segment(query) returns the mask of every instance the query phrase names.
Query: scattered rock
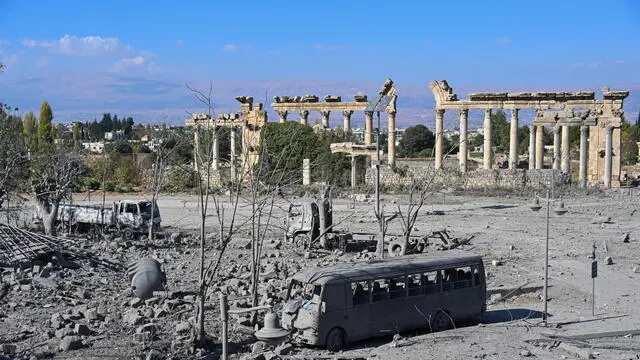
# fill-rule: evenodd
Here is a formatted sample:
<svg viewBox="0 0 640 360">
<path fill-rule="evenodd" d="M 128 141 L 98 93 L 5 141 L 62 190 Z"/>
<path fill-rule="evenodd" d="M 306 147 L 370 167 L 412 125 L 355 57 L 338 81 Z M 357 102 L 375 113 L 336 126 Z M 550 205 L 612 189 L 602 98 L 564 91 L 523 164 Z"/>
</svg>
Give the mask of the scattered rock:
<svg viewBox="0 0 640 360">
<path fill-rule="evenodd" d="M 626 234 L 623 239 L 623 243 L 629 243 L 630 241 L 630 233 L 626 233 Z"/>
<path fill-rule="evenodd" d="M 492 265 L 495 266 L 502 266 L 503 264 L 504 263 L 500 260 L 492 260 Z"/>
<path fill-rule="evenodd" d="M 159 360 L 163 359 L 162 353 L 160 351 L 153 349 L 146 354 L 145 360 Z"/>
<path fill-rule="evenodd" d="M 76 335 L 87 336 L 93 334 L 93 332 L 87 325 L 81 324 L 75 324 L 74 331 L 74 332 Z"/>
<path fill-rule="evenodd" d="M 178 323 L 175 327 L 175 332 L 178 333 L 182 333 L 189 332 L 191 329 L 191 325 L 189 322 L 185 321 Z"/>
<path fill-rule="evenodd" d="M 66 327 L 64 328 L 62 328 L 55 331 L 55 334 L 56 338 L 62 339 L 68 336 L 73 335 L 74 335 L 74 330 Z"/>
<path fill-rule="evenodd" d="M 265 343 L 261 341 L 256 341 L 252 346 L 252 354 L 256 354 L 264 352 L 266 345 Z"/>
<path fill-rule="evenodd" d="M 67 351 L 79 349 L 83 347 L 83 345 L 80 337 L 78 336 L 68 336 L 64 338 L 60 342 L 59 346 L 59 350 L 62 351 L 66 352 Z"/>
<path fill-rule="evenodd" d="M 134 333 L 133 337 L 135 342 L 148 342 L 152 340 L 153 338 L 151 332 L 145 331 L 146 332 L 137 333 L 139 332 Z"/>
<path fill-rule="evenodd" d="M 640 265 L 637 265 L 633 267 L 633 272 L 636 273 L 640 273 Z"/>
<path fill-rule="evenodd" d="M 14 344 L 4 344 L 0 345 L 0 352 L 1 352 L 6 355 L 11 355 L 15 354 L 17 350 L 17 346 Z"/>
<path fill-rule="evenodd" d="M 95 308 L 91 308 L 93 309 L 88 309 L 88 310 L 84 312 L 84 316 L 88 321 L 98 320 L 100 316 L 99 315 L 98 310 Z"/>
<path fill-rule="evenodd" d="M 527 351 L 526 349 L 519 352 L 520 356 L 527 357 L 533 356 L 532 355 L 532 354 L 528 349 Z"/>
<path fill-rule="evenodd" d="M 290 353 L 294 348 L 294 346 L 290 343 L 285 342 L 276 347 L 275 350 L 274 350 L 277 355 L 286 355 Z"/>
<path fill-rule="evenodd" d="M 608 265 L 612 265 L 614 263 L 612 257 L 608 256 L 605 259 L 605 264 Z"/>
</svg>

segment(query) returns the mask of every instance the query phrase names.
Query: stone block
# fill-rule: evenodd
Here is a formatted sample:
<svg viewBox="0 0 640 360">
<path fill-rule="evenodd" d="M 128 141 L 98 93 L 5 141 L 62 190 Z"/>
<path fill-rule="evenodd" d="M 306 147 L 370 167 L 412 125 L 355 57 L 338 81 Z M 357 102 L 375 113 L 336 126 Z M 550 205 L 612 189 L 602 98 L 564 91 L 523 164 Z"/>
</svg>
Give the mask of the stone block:
<svg viewBox="0 0 640 360">
<path fill-rule="evenodd" d="M 83 345 L 80 337 L 78 336 L 68 336 L 64 338 L 60 341 L 59 347 L 58 347 L 60 351 L 69 351 L 79 349 L 83 347 Z"/>
</svg>

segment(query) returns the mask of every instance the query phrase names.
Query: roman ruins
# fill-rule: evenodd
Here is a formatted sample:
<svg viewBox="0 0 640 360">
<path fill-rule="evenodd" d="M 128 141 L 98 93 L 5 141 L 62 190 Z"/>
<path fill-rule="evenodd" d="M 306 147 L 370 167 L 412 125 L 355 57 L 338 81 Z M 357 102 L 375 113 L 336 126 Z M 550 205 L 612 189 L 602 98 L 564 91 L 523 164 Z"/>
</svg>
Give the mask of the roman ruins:
<svg viewBox="0 0 640 360">
<path fill-rule="evenodd" d="M 310 111 L 319 111 L 322 116 L 322 125 L 326 128 L 330 127 L 329 121 L 330 113 L 334 111 L 342 112 L 343 118 L 343 127 L 345 131 L 350 131 L 351 127 L 351 115 L 356 111 L 364 111 L 365 115 L 365 134 L 364 139 L 365 145 L 373 145 L 373 119 L 374 111 L 365 111 L 369 103 L 367 95 L 354 95 L 354 101 L 343 101 L 340 96 L 328 95 L 324 97 L 324 101 L 320 103 L 318 95 L 306 95 L 304 96 L 277 96 L 273 98 L 275 102 L 271 105 L 278 115 L 281 123 L 287 121 L 287 115 L 291 112 L 297 111 L 300 115 L 300 123 L 307 125 Z M 380 91 L 378 95 L 385 96 L 391 96 L 391 100 L 389 104 L 386 108 L 388 123 L 388 148 L 387 152 L 388 166 L 394 168 L 396 159 L 395 150 L 396 128 L 395 124 L 397 111 L 396 104 L 397 97 L 395 88 L 391 79 L 387 79 Z"/>
<path fill-rule="evenodd" d="M 245 96 L 237 96 L 235 99 L 241 103 L 241 111 L 231 114 L 219 114 L 216 120 L 212 120 L 210 114 L 192 114 L 192 118 L 185 120 L 185 126 L 194 128 L 194 140 L 195 148 L 200 148 L 200 130 L 207 130 L 212 131 L 213 135 L 212 148 L 212 170 L 219 170 L 219 156 L 218 134 L 217 129 L 221 127 L 230 127 L 230 173 L 231 179 L 245 179 L 250 176 L 255 164 L 259 162 L 259 151 L 261 138 L 260 134 L 263 127 L 268 120 L 267 115 L 262 103 L 253 104 L 253 98 Z M 237 173 L 238 167 L 236 149 L 236 141 L 238 129 L 242 130 L 241 163 L 242 174 L 239 177 Z M 199 171 L 197 157 L 194 160 L 195 171 Z"/>
<path fill-rule="evenodd" d="M 629 91 L 612 91 L 607 88 L 602 89 L 603 99 L 596 99 L 593 91 L 564 92 L 472 93 L 468 99 L 459 99 L 445 80 L 431 82 L 429 86 L 436 100 L 436 126 L 435 167 L 440 170 L 444 157 L 443 148 L 444 115 L 446 110 L 456 110 L 460 112 L 460 133 L 459 166 L 461 172 L 466 172 L 468 159 L 467 138 L 468 112 L 475 109 L 484 111 L 484 138 L 483 161 L 484 169 L 491 169 L 493 161 L 492 152 L 491 113 L 493 109 L 509 109 L 511 117 L 509 157 L 509 169 L 515 169 L 518 165 L 518 140 L 517 135 L 520 109 L 535 110 L 536 116 L 530 129 L 529 158 L 529 169 L 543 169 L 544 149 L 543 135 L 545 126 L 551 127 L 554 133 L 554 150 L 552 168 L 570 175 L 570 159 L 569 126 L 577 126 L 581 128 L 579 181 L 582 186 L 602 183 L 606 187 L 618 187 L 620 183 L 620 155 L 621 123 L 624 118 L 623 101 L 628 95 Z"/>
</svg>

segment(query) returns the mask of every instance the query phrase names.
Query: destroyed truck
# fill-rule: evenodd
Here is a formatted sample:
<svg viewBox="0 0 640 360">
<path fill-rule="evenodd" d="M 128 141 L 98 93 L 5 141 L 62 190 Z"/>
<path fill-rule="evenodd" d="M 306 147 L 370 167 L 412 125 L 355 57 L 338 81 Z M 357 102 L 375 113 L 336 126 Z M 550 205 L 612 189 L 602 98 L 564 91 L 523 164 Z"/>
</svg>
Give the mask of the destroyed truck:
<svg viewBox="0 0 640 360">
<path fill-rule="evenodd" d="M 88 205 L 60 204 L 56 224 L 57 227 L 61 232 L 69 229 L 82 232 L 86 232 L 97 226 L 100 226 L 112 231 L 118 232 L 126 239 L 131 239 L 147 232 L 151 220 L 155 229 L 159 231 L 161 223 L 161 217 L 157 204 L 147 200 L 121 200 L 113 202 L 111 208 L 98 205 Z M 39 215 L 39 208 L 37 208 L 35 217 L 36 225 L 42 217 Z"/>
</svg>

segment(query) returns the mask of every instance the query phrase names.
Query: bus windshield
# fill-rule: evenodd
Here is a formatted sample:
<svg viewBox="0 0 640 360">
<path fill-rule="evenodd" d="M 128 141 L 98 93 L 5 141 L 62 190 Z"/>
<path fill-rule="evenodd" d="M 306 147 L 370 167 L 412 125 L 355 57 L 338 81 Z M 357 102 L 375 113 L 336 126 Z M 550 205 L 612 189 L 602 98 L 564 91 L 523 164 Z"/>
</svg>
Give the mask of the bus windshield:
<svg viewBox="0 0 640 360">
<path fill-rule="evenodd" d="M 311 300 L 314 296 L 319 297 L 321 292 L 321 285 L 314 284 L 310 283 L 305 284 L 301 282 L 293 279 L 290 286 L 288 300 L 295 299 Z"/>
</svg>

